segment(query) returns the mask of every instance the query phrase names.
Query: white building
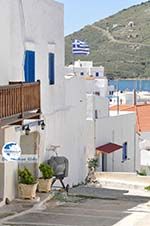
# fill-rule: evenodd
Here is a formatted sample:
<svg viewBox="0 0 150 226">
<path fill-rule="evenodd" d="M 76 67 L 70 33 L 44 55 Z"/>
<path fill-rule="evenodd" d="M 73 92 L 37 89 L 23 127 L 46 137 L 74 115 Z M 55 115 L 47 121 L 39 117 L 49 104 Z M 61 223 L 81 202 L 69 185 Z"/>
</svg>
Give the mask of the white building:
<svg viewBox="0 0 150 226">
<path fill-rule="evenodd" d="M 96 119 L 96 139 L 97 153 L 100 153 L 100 165 L 99 170 L 111 172 L 134 172 L 139 169 L 140 165 L 140 154 L 137 142 L 136 135 L 136 131 L 135 127 L 136 123 L 136 118 L 134 113 L 127 113 L 123 114 L 115 115 L 111 115 L 108 117 Z"/>
<path fill-rule="evenodd" d="M 150 103 L 150 92 L 146 91 L 118 91 L 118 92 L 113 90 L 111 85 L 110 87 L 109 85 L 109 92 L 111 93 L 110 96 L 109 101 L 110 99 L 110 104 L 111 106 L 119 104 L 120 105 L 131 105 L 136 103 L 139 104 Z"/>
<path fill-rule="evenodd" d="M 86 80 L 85 85 L 86 83 L 86 92 L 89 93 L 95 93 L 101 96 L 106 97 L 108 94 L 108 81 L 106 77 L 104 75 L 104 67 L 102 66 L 98 67 L 94 67 L 92 61 L 81 61 L 79 60 L 74 62 L 74 65 L 70 65 L 65 67 L 64 73 L 66 78 L 72 77 L 76 76 L 82 78 L 80 79 Z"/>
<path fill-rule="evenodd" d="M 80 76 L 73 76 L 65 82 L 73 85 L 68 85 L 69 90 L 68 95 L 69 99 L 72 92 L 77 98 L 82 92 L 82 99 L 81 96 L 78 107 L 81 106 L 80 111 L 76 112 L 76 118 L 79 119 L 81 114 L 83 118 L 80 122 L 82 126 L 82 131 L 79 130 L 80 127 L 78 127 L 78 133 L 80 138 L 83 137 L 86 139 L 85 146 L 85 155 L 92 157 L 97 152 L 99 159 L 99 171 L 122 172 L 134 172 L 139 169 L 140 161 L 139 149 L 137 144 L 136 133 L 136 117 L 135 113 L 130 113 L 128 112 L 120 114 L 117 112 L 113 112 L 109 113 L 109 99 L 106 95 L 100 95 L 99 93 L 92 91 L 96 89 L 95 83 L 93 81 L 96 79 L 84 79 Z M 85 112 L 84 108 L 86 107 L 86 123 L 84 117 Z M 86 93 L 86 99 L 84 98 Z M 72 101 L 70 104 L 74 102 Z"/>
<path fill-rule="evenodd" d="M 0 123 L 0 147 L 9 142 L 15 142 L 21 146 L 22 154 L 33 154 L 38 156 L 38 160 L 35 164 L 25 163 L 36 176 L 39 176 L 38 167 L 40 163 L 49 159 L 54 153 L 52 151 L 54 146 L 61 146 L 57 149 L 58 155 L 67 157 L 69 161 L 69 174 L 65 181 L 65 185 L 67 182 L 71 186 L 83 182 L 87 174 L 87 160 L 89 155 L 94 156 L 95 150 L 91 149 L 87 151 L 87 138 L 90 134 L 86 127 L 86 84 L 79 81 L 69 81 L 65 85 L 64 70 L 64 44 L 63 5 L 52 0 L 45 0 L 41 1 L 33 0 L 15 0 L 13 1 L 5 0 L 0 1 L 0 22 L 2 34 L 0 38 L 0 69 L 1 73 L 0 84 L 6 87 L 0 87 L 0 91 L 2 95 L 2 101 L 0 101 L 0 118 L 2 119 Z M 0 199 L 4 200 L 7 198 L 12 199 L 17 196 L 17 175 L 18 167 L 25 165 L 17 162 L 8 162 L 0 161 Z M 46 126 L 45 130 L 41 130 L 39 123 L 44 122 L 40 120 L 44 120 Z M 28 125 L 30 130 L 29 135 L 25 135 Z M 12 85 L 7 85 L 10 80 Z M 34 82 L 40 79 L 40 82 Z"/>
<path fill-rule="evenodd" d="M 135 105 L 119 105 L 118 107 L 119 113 L 130 112 L 134 112 L 136 115 L 136 134 L 138 145 L 139 152 L 138 154 L 140 158 L 140 165 L 139 169 L 142 171 L 144 168 L 149 175 L 150 173 L 150 169 L 149 171 L 150 163 L 150 152 L 149 154 L 150 146 L 150 114 L 149 116 L 150 109 L 150 105 L 146 103 L 145 104 L 141 104 L 139 103 Z M 111 110 L 115 110 L 117 109 L 116 105 L 115 107 L 111 107 Z"/>
<path fill-rule="evenodd" d="M 61 146 L 61 155 L 65 154 L 64 139 L 64 111 L 65 99 L 64 78 L 63 74 L 64 68 L 64 28 L 63 19 L 64 13 L 62 4 L 51 0 L 36 1 L 38 0 L 15 0 L 13 1 L 5 0 L 0 1 L 0 23 L 1 27 L 0 48 L 0 70 L 1 72 L 0 85 L 8 85 L 8 81 L 20 81 L 33 82 L 37 80 L 41 80 L 41 95 L 40 95 L 40 91 L 35 94 L 33 90 L 28 90 L 26 94 L 26 99 L 21 103 L 32 104 L 39 94 L 41 97 L 41 105 L 39 109 L 39 113 L 36 111 L 36 117 L 40 117 L 40 108 L 42 111 L 41 119 L 45 120 L 46 128 L 43 132 L 38 125 L 37 119 L 30 115 L 29 120 L 25 113 L 23 117 L 20 114 L 21 119 L 17 118 L 17 120 L 22 120 L 23 124 L 29 124 L 31 130 L 29 136 L 26 136 L 22 126 L 15 125 L 15 121 L 6 123 L 1 124 L 0 137 L 1 135 L 1 147 L 6 143 L 10 141 L 14 141 L 21 146 L 23 154 L 38 154 L 38 162 L 34 164 L 28 164 L 33 173 L 37 174 L 38 170 L 38 166 L 41 162 L 50 157 L 51 153 L 47 152 L 48 147 L 53 144 Z M 0 166 L 1 170 L 0 175 L 0 198 L 4 199 L 7 197 L 11 199 L 16 196 L 18 162 L 1 162 Z M 13 97 L 17 97 L 16 101 L 20 98 L 20 94 L 17 90 Z M 10 101 L 11 97 L 7 101 L 3 102 L 3 106 Z M 12 85 L 7 88 L 13 92 Z M 32 86 L 32 82 L 28 87 Z M 30 111 L 30 106 L 27 107 Z"/>
<path fill-rule="evenodd" d="M 75 61 L 73 65 L 66 66 L 65 69 L 65 75 L 70 75 L 75 74 L 77 76 L 81 76 L 85 77 L 87 76 L 100 78 L 104 77 L 104 67 L 102 66 L 97 67 L 93 66 L 93 62 L 91 61 L 83 61 L 77 60 L 79 61 Z"/>
<path fill-rule="evenodd" d="M 140 154 L 138 145 L 138 141 L 136 138 L 136 114 L 132 112 L 126 112 L 120 113 L 116 111 L 114 112 L 109 112 L 109 100 L 99 96 L 95 95 L 93 98 L 95 99 L 95 105 L 93 109 L 95 112 L 95 118 L 93 118 L 93 126 L 95 141 L 95 148 L 99 157 L 99 171 L 118 172 L 134 172 L 140 168 Z"/>
</svg>

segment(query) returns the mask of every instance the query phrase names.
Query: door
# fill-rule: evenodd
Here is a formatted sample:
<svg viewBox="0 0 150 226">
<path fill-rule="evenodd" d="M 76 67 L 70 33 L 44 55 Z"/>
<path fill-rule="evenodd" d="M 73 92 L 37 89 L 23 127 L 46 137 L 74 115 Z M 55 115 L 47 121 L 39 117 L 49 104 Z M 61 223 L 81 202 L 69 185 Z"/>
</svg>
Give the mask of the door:
<svg viewBox="0 0 150 226">
<path fill-rule="evenodd" d="M 102 171 L 105 172 L 107 171 L 107 154 L 102 153 Z"/>
</svg>

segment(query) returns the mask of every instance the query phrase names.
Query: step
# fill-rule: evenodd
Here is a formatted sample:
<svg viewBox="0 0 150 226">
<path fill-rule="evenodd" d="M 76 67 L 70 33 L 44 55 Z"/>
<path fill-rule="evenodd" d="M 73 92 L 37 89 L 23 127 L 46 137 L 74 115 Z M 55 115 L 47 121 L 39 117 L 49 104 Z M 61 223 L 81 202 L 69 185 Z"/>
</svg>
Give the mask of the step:
<svg viewBox="0 0 150 226">
<path fill-rule="evenodd" d="M 145 187 L 150 185 L 150 181 L 149 183 L 144 182 L 146 183 L 142 183 L 133 181 L 134 182 L 130 181 L 127 181 L 111 179 L 101 178 L 97 178 L 97 181 L 100 187 L 107 188 L 117 188 L 123 190 L 129 190 L 133 189 L 142 190 L 146 190 L 144 189 Z"/>
</svg>

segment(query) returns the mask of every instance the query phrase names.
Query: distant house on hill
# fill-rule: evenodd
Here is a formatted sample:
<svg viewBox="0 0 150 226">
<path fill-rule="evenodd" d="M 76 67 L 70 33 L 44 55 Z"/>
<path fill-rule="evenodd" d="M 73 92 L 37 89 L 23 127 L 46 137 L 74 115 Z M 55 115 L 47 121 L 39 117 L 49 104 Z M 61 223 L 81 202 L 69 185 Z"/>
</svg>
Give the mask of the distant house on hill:
<svg viewBox="0 0 150 226">
<path fill-rule="evenodd" d="M 133 28 L 135 25 L 136 24 L 132 21 L 131 20 L 128 24 L 129 27 Z"/>
</svg>

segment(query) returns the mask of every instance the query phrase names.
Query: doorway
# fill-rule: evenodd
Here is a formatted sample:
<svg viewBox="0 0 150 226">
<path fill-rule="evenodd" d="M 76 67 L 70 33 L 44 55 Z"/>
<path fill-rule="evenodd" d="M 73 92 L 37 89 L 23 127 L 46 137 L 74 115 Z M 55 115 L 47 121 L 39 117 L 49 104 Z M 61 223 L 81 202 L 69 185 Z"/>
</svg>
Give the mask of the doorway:
<svg viewBox="0 0 150 226">
<path fill-rule="evenodd" d="M 106 172 L 107 170 L 107 154 L 102 153 L 102 172 Z"/>
</svg>

